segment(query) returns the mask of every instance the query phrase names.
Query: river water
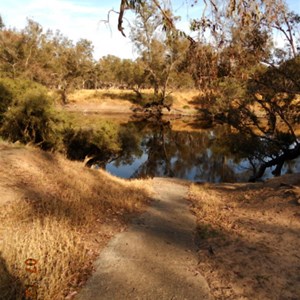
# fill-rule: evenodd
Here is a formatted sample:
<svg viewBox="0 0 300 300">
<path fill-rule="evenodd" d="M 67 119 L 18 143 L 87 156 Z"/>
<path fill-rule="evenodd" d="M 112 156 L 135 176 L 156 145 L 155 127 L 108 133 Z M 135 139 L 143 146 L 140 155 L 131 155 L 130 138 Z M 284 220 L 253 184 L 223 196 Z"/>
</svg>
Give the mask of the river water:
<svg viewBox="0 0 300 300">
<path fill-rule="evenodd" d="M 198 128 L 197 121 L 189 119 L 190 120 L 179 120 L 157 124 L 145 122 L 130 122 L 123 126 L 128 130 L 129 135 L 127 144 L 128 146 L 118 158 L 106 164 L 105 169 L 112 174 L 124 178 L 166 177 L 175 177 L 200 182 L 236 182 L 247 181 L 253 173 L 253 169 L 245 153 L 240 153 L 231 149 L 227 149 L 226 140 L 232 128 L 226 126 L 218 126 L 206 129 Z M 285 163 L 281 174 L 300 172 L 300 159 Z M 267 169 L 263 178 L 265 179 L 273 176 L 271 173 L 272 169 Z"/>
</svg>

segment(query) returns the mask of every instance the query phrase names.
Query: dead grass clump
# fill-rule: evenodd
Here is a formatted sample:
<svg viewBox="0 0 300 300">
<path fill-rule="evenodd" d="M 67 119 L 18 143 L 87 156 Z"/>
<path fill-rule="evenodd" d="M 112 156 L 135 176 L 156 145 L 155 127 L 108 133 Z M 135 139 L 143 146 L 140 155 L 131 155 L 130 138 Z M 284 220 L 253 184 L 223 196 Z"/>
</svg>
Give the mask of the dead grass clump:
<svg viewBox="0 0 300 300">
<path fill-rule="evenodd" d="M 68 224 L 62 220 L 54 220 L 49 217 L 45 217 L 42 221 L 38 218 L 26 221 L 22 224 L 18 224 L 17 228 L 9 226 L 3 239 L 1 250 L 1 254 L 7 265 L 8 272 L 18 278 L 23 284 L 23 293 L 19 293 L 24 295 L 26 285 L 36 284 L 37 288 L 38 299 L 57 299 L 62 292 L 62 289 L 67 287 L 68 284 L 79 269 L 83 271 L 88 261 L 88 252 L 78 233 Z M 27 266 L 25 262 L 29 259 L 34 259 L 37 263 L 33 266 Z M 25 270 L 27 268 L 33 272 Z"/>
<path fill-rule="evenodd" d="M 215 299 L 300 299 L 299 280 L 299 272 L 300 258 L 298 253 L 300 245 L 300 211 L 297 203 L 298 189 L 294 187 L 300 185 L 299 173 L 274 179 L 262 184 L 246 184 L 192 185 L 190 192 L 190 197 L 192 204 L 192 208 L 198 219 L 199 268 L 208 281 Z"/>
<path fill-rule="evenodd" d="M 5 196 L 0 213 L 0 299 L 21 299 L 24 295 L 27 284 L 37 284 L 37 299 L 61 299 L 73 293 L 86 279 L 92 268 L 92 262 L 101 246 L 103 246 L 115 230 L 119 230 L 127 219 L 129 214 L 142 210 L 150 193 L 144 181 L 136 181 L 128 182 L 109 175 L 105 171 L 92 170 L 85 168 L 82 163 L 68 161 L 60 155 L 49 154 L 30 148 L 15 148 L 11 146 L 1 149 L 0 166 L 0 192 L 5 188 Z M 26 259 L 34 259 L 35 265 L 29 267 L 32 271 L 36 267 L 35 273 L 27 270 Z"/>
</svg>

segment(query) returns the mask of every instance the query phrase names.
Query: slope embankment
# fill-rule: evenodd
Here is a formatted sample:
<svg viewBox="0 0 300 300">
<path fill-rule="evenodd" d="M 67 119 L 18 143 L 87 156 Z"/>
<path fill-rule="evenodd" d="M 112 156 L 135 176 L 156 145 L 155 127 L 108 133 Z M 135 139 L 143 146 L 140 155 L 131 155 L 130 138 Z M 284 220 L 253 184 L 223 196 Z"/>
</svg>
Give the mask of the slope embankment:
<svg viewBox="0 0 300 300">
<path fill-rule="evenodd" d="M 124 229 L 130 215 L 142 211 L 148 199 L 149 193 L 146 182 L 138 181 L 127 182 L 113 177 L 103 171 L 87 169 L 82 163 L 69 161 L 62 156 L 57 154 L 46 153 L 34 148 L 1 143 L 0 148 L 0 287 L 0 299 L 22 299 L 26 293 L 37 293 L 37 299 L 61 299 L 70 296 L 83 284 L 93 268 L 92 262 L 110 238 L 117 232 Z"/>
<path fill-rule="evenodd" d="M 37 292 L 37 299 L 149 299 L 257 299 L 300 299 L 299 289 L 300 243 L 300 174 L 282 176 L 262 183 L 214 184 L 195 184 L 190 187 L 190 183 L 178 180 L 157 178 L 146 181 L 127 181 L 115 178 L 103 171 L 86 169 L 82 163 L 68 161 L 62 155 L 48 153 L 29 147 L 0 144 L 0 299 L 21 299 L 26 291 Z M 143 210 L 145 211 L 126 228 L 127 220 Z M 146 211 L 146 203 L 150 194 L 153 201 Z M 188 194 L 191 202 L 190 207 L 186 199 Z"/>
</svg>

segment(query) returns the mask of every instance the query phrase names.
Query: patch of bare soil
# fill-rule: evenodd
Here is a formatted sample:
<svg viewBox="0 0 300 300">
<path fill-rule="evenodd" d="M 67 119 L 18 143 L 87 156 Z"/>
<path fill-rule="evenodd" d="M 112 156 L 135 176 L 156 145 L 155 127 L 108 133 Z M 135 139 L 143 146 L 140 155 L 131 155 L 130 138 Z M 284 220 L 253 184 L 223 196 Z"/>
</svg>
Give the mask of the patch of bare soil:
<svg viewBox="0 0 300 300">
<path fill-rule="evenodd" d="M 300 194 L 300 174 L 293 174 L 272 179 L 264 183 L 247 184 L 213 184 L 193 185 L 190 191 L 190 197 L 192 208 L 198 219 L 198 240 L 199 270 L 208 281 L 212 292 L 216 299 L 300 299 L 300 208 L 299 204 Z"/>
</svg>

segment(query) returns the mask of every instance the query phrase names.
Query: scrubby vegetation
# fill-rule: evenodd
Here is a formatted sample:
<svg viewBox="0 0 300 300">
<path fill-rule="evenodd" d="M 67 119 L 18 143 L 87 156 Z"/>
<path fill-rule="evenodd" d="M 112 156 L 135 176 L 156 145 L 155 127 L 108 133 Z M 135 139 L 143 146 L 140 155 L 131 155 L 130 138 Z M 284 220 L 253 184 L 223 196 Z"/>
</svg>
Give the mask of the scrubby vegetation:
<svg viewBox="0 0 300 300">
<path fill-rule="evenodd" d="M 3 123 L 1 129 L 1 133 L 4 138 L 12 142 L 18 141 L 25 144 L 30 143 L 36 144 L 43 149 L 53 149 L 57 143 L 56 141 L 57 137 L 55 128 L 56 124 L 59 120 L 57 114 L 55 113 L 52 101 L 45 91 L 39 90 L 29 90 L 15 99 L 3 116 Z"/>
<path fill-rule="evenodd" d="M 105 97 L 115 99 L 116 95 L 107 89 L 114 87 L 133 91 L 118 94 L 118 99 L 127 100 L 141 106 L 138 112 L 147 112 L 147 117 L 160 117 L 163 110 L 169 110 L 176 101 L 173 90 L 184 89 L 197 89 L 199 94 L 194 97 L 203 119 L 208 119 L 207 123 L 219 122 L 228 123 L 245 136 L 245 141 L 262 140 L 261 148 L 266 150 L 259 155 L 250 152 L 249 157 L 254 167 L 252 180 L 257 180 L 263 175 L 266 168 L 276 167 L 275 175 L 280 175 L 282 163 L 299 156 L 299 144 L 295 129 L 299 123 L 299 55 L 298 50 L 300 18 L 298 14 L 291 11 L 282 0 L 258 2 L 254 1 L 247 11 L 243 11 L 244 3 L 240 8 L 235 1 L 228 0 L 229 6 L 215 11 L 214 1 L 209 1 L 215 19 L 205 13 L 200 19 L 191 19 L 191 28 L 197 39 L 175 28 L 178 18 L 174 13 L 170 4 L 164 11 L 157 1 L 122 1 L 119 28 L 122 32 L 122 19 L 126 9 L 133 9 L 136 17 L 128 35 L 138 56 L 137 60 L 123 59 L 109 55 L 97 61 L 93 60 L 93 45 L 89 40 L 82 39 L 74 43 L 59 32 L 46 31 L 37 23 L 30 19 L 23 30 L 9 29 L 1 21 L 0 40 L 0 94 L 3 99 L 0 105 L 0 113 L 2 120 L 5 114 L 7 119 L 3 128 L 3 136 L 13 141 L 32 142 L 46 149 L 59 148 L 53 138 L 52 134 L 54 118 L 49 114 L 49 109 L 45 107 L 43 117 L 45 125 L 35 123 L 31 112 L 31 121 L 26 117 L 25 122 L 12 125 L 11 121 L 12 115 L 26 116 L 24 110 L 34 106 L 24 99 L 25 94 L 16 102 L 16 86 L 25 78 L 48 88 L 53 94 L 58 95 L 63 104 L 69 103 L 72 90 L 84 89 L 107 90 Z M 73 129 L 67 130 L 67 137 L 58 139 L 62 141 L 84 136 L 95 146 L 100 141 L 93 134 L 99 135 L 99 130 L 87 133 L 85 129 L 77 133 L 69 134 Z M 284 48 L 277 47 L 274 42 L 274 31 L 281 34 L 286 44 Z M 185 103 L 178 109 L 189 113 L 190 103 Z M 8 78 L 19 81 L 16 85 L 7 84 Z M 144 89 L 151 90 L 151 94 L 143 93 Z M 210 32 L 211 39 L 207 39 L 207 32 Z M 17 109 L 18 102 L 24 109 Z M 195 6 L 198 1 L 190 1 Z M 48 128 L 41 132 L 42 127 Z M 10 127 L 13 132 L 8 134 Z"/>
</svg>

